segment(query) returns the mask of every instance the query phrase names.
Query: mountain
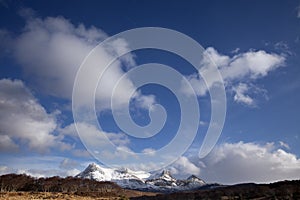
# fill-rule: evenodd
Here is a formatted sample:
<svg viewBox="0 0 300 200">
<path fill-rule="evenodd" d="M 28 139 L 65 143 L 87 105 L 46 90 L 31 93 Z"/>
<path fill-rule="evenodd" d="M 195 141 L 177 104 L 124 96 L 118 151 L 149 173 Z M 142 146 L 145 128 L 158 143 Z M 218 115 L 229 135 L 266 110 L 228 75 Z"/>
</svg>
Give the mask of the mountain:
<svg viewBox="0 0 300 200">
<path fill-rule="evenodd" d="M 95 180 L 100 181 L 111 181 L 116 183 L 122 187 L 125 188 L 135 189 L 144 187 L 145 183 L 144 179 L 149 177 L 150 175 L 151 174 L 141 171 L 133 171 L 129 169 L 125 168 L 123 169 L 119 169 L 105 168 L 95 164 L 96 163 L 92 163 L 82 172 L 75 176 L 78 178 L 82 178 Z"/>
<path fill-rule="evenodd" d="M 156 191 L 169 192 L 176 191 L 191 190 L 199 188 L 205 186 L 206 184 L 203 180 L 199 178 L 194 175 L 185 180 L 181 180 L 177 179 L 172 176 L 170 171 L 164 169 L 162 172 L 156 173 L 151 174 L 146 172 L 140 171 L 134 171 L 127 168 L 119 169 L 105 168 L 94 163 L 92 163 L 83 171 L 75 176 L 78 178 L 82 178 L 95 180 L 100 181 L 111 181 L 116 183 L 120 186 L 124 188 L 141 190 L 146 191 Z"/>
<path fill-rule="evenodd" d="M 145 180 L 146 184 L 153 186 L 154 188 L 155 186 L 163 188 L 172 188 L 177 187 L 177 183 L 176 185 L 177 180 L 171 175 L 170 171 L 166 170 L 164 170 L 160 173 L 152 174 L 154 175 L 150 176 L 146 181 Z"/>
</svg>

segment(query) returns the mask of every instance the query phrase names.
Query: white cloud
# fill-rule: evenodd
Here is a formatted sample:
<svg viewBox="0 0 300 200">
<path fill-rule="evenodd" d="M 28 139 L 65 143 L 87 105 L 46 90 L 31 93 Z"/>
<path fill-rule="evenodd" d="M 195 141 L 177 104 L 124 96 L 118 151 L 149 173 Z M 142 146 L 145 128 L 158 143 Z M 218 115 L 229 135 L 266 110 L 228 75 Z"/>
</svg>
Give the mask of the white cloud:
<svg viewBox="0 0 300 200">
<path fill-rule="evenodd" d="M 247 105 L 252 106 L 255 104 L 254 99 L 249 96 L 244 93 L 247 93 L 249 90 L 249 86 L 247 84 L 243 83 L 239 83 L 238 85 L 233 87 L 233 91 L 235 92 L 234 99 L 235 102 L 242 103 Z"/>
<path fill-rule="evenodd" d="M 46 111 L 23 83 L 22 81 L 18 80 L 0 79 L 0 135 L 1 151 L 16 150 L 19 145 L 26 145 L 31 149 L 40 152 L 44 152 L 48 150 L 52 147 L 56 147 L 62 149 L 68 149 L 71 147 L 67 144 L 62 142 L 60 137 L 52 134 L 56 127 L 57 126 L 55 116 L 46 112 Z"/>
<path fill-rule="evenodd" d="M 280 67 L 285 65 L 285 56 L 273 53 L 267 53 L 266 51 L 262 50 L 255 51 L 251 50 L 247 52 L 235 54 L 235 55 L 231 57 L 220 53 L 212 47 L 208 47 L 204 52 L 204 56 L 200 64 L 201 68 L 199 74 L 193 74 L 186 77 L 189 81 L 198 96 L 202 96 L 206 95 L 208 88 L 211 88 L 214 83 L 213 80 L 208 82 L 209 85 L 206 84 L 200 74 L 206 71 L 216 65 L 225 83 L 226 89 L 230 89 L 233 88 L 233 90 L 236 94 L 234 96 L 236 102 L 241 102 L 247 105 L 252 105 L 255 100 L 245 93 L 249 90 L 245 84 L 239 82 L 253 82 L 257 79 L 262 78 L 266 76 L 272 71 Z M 180 91 L 185 92 L 188 90 L 183 87 Z M 259 89 L 256 87 L 256 93 Z M 212 76 L 207 78 L 213 78 Z"/>
<path fill-rule="evenodd" d="M 24 69 L 27 76 L 34 79 L 34 82 L 38 84 L 37 87 L 46 93 L 66 98 L 70 98 L 76 72 L 84 58 L 88 53 L 96 44 L 97 41 L 103 40 L 106 36 L 102 31 L 95 28 L 86 29 L 82 24 L 76 27 L 63 17 L 51 18 L 53 17 L 49 17 L 44 20 L 37 18 L 27 18 L 26 25 L 23 33 L 17 37 L 14 45 L 15 57 Z"/>
<path fill-rule="evenodd" d="M 190 174 L 197 175 L 197 177 L 200 173 L 200 167 L 196 166 L 194 163 L 190 162 L 190 161 L 187 157 L 183 156 L 181 156 L 178 160 L 173 163 L 169 168 L 172 174 L 173 174 L 176 176 L 181 178 L 186 176 L 192 175 Z"/>
<path fill-rule="evenodd" d="M 297 9 L 297 18 L 300 18 L 300 6 L 298 6 Z"/>
<path fill-rule="evenodd" d="M 223 79 L 227 80 L 238 80 L 247 77 L 254 79 L 266 76 L 270 72 L 281 66 L 284 66 L 285 58 L 283 55 L 279 55 L 274 53 L 268 53 L 263 50 L 253 51 L 251 50 L 247 52 L 237 54 L 232 57 L 227 56 L 223 55 L 218 52 L 212 47 L 208 47 L 205 51 L 209 57 L 204 57 L 202 64 L 203 67 L 210 67 L 211 63 L 209 56 L 219 69 Z"/>
<path fill-rule="evenodd" d="M 239 142 L 240 143 L 225 143 L 215 148 L 205 159 L 200 162 L 198 158 L 190 158 L 197 166 L 201 166 L 204 162 L 204 166 L 201 167 L 201 178 L 209 182 L 216 182 L 232 184 L 242 182 L 272 182 L 280 180 L 300 179 L 300 160 L 293 154 L 275 147 L 274 143 L 268 143 L 264 145 L 258 145 L 260 144 Z"/>
<path fill-rule="evenodd" d="M 156 150 L 152 148 L 146 148 L 144 149 L 143 149 L 142 153 L 148 154 L 152 156 L 155 156 L 156 152 Z"/>
<path fill-rule="evenodd" d="M 234 101 L 238 103 L 252 107 L 256 107 L 257 105 L 258 100 L 262 99 L 267 100 L 269 99 L 267 94 L 267 90 L 258 87 L 251 83 L 245 83 L 241 82 L 234 85 L 230 88 L 234 95 Z"/>
<path fill-rule="evenodd" d="M 44 177 L 59 176 L 63 177 L 70 176 L 74 176 L 80 173 L 80 170 L 76 169 L 65 170 L 53 169 L 20 169 L 15 172 L 18 174 L 24 174 L 24 173 L 33 177 Z"/>
<path fill-rule="evenodd" d="M 26 19 L 26 24 L 21 34 L 9 41 L 15 42 L 5 45 L 13 49 L 13 54 L 17 62 L 22 66 L 25 76 L 40 92 L 66 99 L 71 99 L 72 91 L 75 78 L 77 72 L 84 59 L 96 45 L 108 37 L 103 31 L 93 26 L 88 28 L 81 24 L 76 26 L 66 19 L 62 17 L 48 17 L 44 19 L 33 16 L 30 9 L 22 9 L 22 16 Z M 129 50 L 127 42 L 123 39 L 116 39 L 109 44 L 97 50 L 97 59 L 89 59 L 87 64 L 91 69 L 90 74 L 86 74 L 84 79 L 79 83 L 85 86 L 80 92 L 80 96 L 83 102 L 87 99 L 89 89 L 93 88 L 93 77 L 98 78 L 103 75 L 99 83 L 96 94 L 97 109 L 105 109 L 110 108 L 112 93 L 114 87 L 118 81 L 124 74 L 122 67 L 123 63 L 127 69 L 135 65 L 134 54 L 128 53 L 122 57 L 121 55 Z M 135 87 L 128 77 L 120 87 L 118 91 L 114 96 L 119 107 L 127 104 L 128 100 L 129 92 L 134 91 Z M 1 29 L 0 34 L 1 39 L 12 38 L 12 34 L 9 34 Z M 113 56 L 118 56 L 117 60 L 109 66 L 108 70 L 104 71 L 108 62 L 112 60 Z M 152 103 L 152 101 L 144 101 L 146 97 L 142 95 L 138 95 L 133 98 L 142 98 L 143 103 Z"/>
<path fill-rule="evenodd" d="M 155 104 L 156 100 L 155 101 L 155 96 L 153 95 L 141 95 L 143 94 L 139 91 L 137 91 L 134 95 L 135 97 L 134 102 L 135 100 L 135 105 L 139 108 L 150 109 L 151 106 Z"/>
<path fill-rule="evenodd" d="M 0 133 L 0 152 L 13 152 L 18 150 L 18 145 L 7 135 L 1 135 Z"/>
</svg>

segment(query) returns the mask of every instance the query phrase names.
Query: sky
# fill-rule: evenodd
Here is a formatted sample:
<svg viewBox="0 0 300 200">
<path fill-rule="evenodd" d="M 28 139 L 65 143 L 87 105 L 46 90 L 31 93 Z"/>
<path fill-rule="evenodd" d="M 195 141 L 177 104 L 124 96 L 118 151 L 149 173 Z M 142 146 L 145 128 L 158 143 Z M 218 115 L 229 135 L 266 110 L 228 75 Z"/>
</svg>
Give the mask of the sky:
<svg viewBox="0 0 300 200">
<path fill-rule="evenodd" d="M 66 176 L 75 175 L 92 162 L 108 166 L 121 167 L 150 171 L 159 168 L 168 168 L 175 177 L 184 178 L 193 173 L 208 182 L 229 184 L 245 182 L 268 182 L 300 178 L 300 105 L 300 56 L 300 1 L 258 1 L 140 1 L 135 0 L 117 1 L 20 1 L 0 0 L 0 174 L 12 173 L 25 173 L 35 176 L 48 176 L 55 175 Z M 164 48 L 132 48 L 138 40 L 155 43 Z M 197 67 L 174 51 L 165 51 L 170 46 L 182 49 L 183 54 L 195 59 Z M 142 35 L 132 31 L 133 35 L 119 37 L 115 36 L 129 30 L 156 31 Z M 198 154 L 203 143 L 215 147 L 202 157 Z M 184 49 L 192 41 L 200 45 L 199 51 Z M 163 37 L 162 32 L 167 30 L 171 33 L 180 33 L 182 37 Z M 215 142 L 210 143 L 205 139 L 207 135 L 215 135 Z M 159 27 L 155 29 L 136 29 L 146 27 Z M 213 110 L 218 114 L 214 121 Z M 85 111 L 93 107 L 93 112 Z M 182 127 L 183 132 L 177 132 Z"/>
</svg>

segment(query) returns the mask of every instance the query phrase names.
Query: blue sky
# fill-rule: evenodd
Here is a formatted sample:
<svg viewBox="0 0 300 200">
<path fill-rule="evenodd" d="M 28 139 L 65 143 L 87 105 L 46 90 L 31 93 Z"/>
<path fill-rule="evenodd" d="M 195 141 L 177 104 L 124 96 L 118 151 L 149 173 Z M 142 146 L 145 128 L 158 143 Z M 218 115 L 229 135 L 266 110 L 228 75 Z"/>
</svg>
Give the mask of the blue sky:
<svg viewBox="0 0 300 200">
<path fill-rule="evenodd" d="M 137 125 L 146 126 L 150 121 L 148 110 L 152 105 L 161 104 L 167 112 L 167 119 L 162 130 L 155 136 L 144 140 L 127 135 L 115 122 L 110 109 L 110 94 L 117 79 L 139 65 L 150 63 L 159 63 L 167 65 L 176 70 L 189 81 L 194 90 L 199 104 L 200 112 L 197 135 L 188 150 L 173 163 L 167 166 L 176 176 L 183 177 L 193 173 L 210 182 L 232 183 L 243 182 L 267 182 L 286 179 L 299 179 L 300 165 L 300 130 L 299 126 L 300 116 L 300 68 L 299 49 L 300 39 L 300 1 L 192 1 L 188 2 L 180 1 L 89 1 L 51 1 L 47 2 L 33 1 L 11 1 L 1 0 L 0 5 L 0 131 L 0 173 L 17 172 L 41 176 L 48 175 L 74 175 L 84 168 L 89 162 L 99 162 L 87 152 L 76 131 L 72 113 L 72 94 L 75 77 L 80 65 L 91 50 L 104 40 L 114 35 L 127 30 L 144 27 L 159 27 L 171 29 L 182 33 L 192 38 L 204 47 L 204 51 L 216 65 L 223 79 L 226 93 L 226 116 L 221 135 L 213 151 L 204 158 L 198 158 L 198 152 L 210 123 L 211 113 L 211 102 L 208 90 L 212 86 L 205 86 L 196 69 L 185 60 L 170 52 L 150 49 L 139 50 L 122 55 L 128 48 L 130 41 L 119 40 L 111 44 L 110 50 L 102 49 L 100 65 L 113 57 L 111 50 L 119 57 L 102 83 L 103 91 L 96 95 L 97 116 L 103 132 L 121 150 L 112 156 L 123 156 L 125 163 L 130 161 L 131 153 L 154 151 L 164 146 L 174 137 L 179 126 L 181 112 L 178 101 L 169 89 L 152 83 L 138 89 L 136 95 L 130 102 L 130 114 Z M 115 98 L 119 109 L 123 106 L 127 92 L 134 88 L 132 78 L 128 77 L 120 89 L 124 92 Z M 99 140 L 91 137 L 100 132 L 95 126 L 81 123 L 81 128 L 86 134 L 86 140 L 91 142 Z M 90 78 L 87 74 L 83 79 L 83 88 L 79 93 L 84 101 L 86 96 L 85 89 L 90 87 Z M 135 163 L 129 167 L 146 170 L 150 170 L 144 165 Z M 105 152 L 106 147 L 99 138 L 100 151 Z M 122 153 L 123 149 L 130 153 L 127 161 Z M 172 80 L 172 76 L 166 76 L 165 80 Z"/>
</svg>

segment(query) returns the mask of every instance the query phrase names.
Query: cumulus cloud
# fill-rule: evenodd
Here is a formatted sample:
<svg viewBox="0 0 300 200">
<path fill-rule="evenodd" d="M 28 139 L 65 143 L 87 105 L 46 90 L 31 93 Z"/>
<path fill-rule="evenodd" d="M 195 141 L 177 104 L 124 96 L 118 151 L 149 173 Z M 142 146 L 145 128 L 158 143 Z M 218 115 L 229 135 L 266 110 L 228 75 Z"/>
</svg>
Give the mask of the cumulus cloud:
<svg viewBox="0 0 300 200">
<path fill-rule="evenodd" d="M 82 24 L 76 27 L 63 17 L 52 18 L 54 17 L 49 17 L 43 20 L 39 18 L 26 18 L 26 25 L 23 32 L 17 37 L 14 46 L 14 53 L 17 60 L 24 69 L 25 73 L 32 78 L 40 89 L 44 90 L 44 92 L 53 95 L 66 98 L 70 98 L 76 72 L 84 58 L 88 53 L 96 44 L 97 41 L 103 40 L 106 36 L 102 31 L 92 27 L 90 29 L 86 29 Z"/>
<path fill-rule="evenodd" d="M 245 77 L 249 77 L 254 79 L 266 76 L 270 72 L 281 66 L 284 66 L 285 56 L 273 53 L 267 53 L 266 51 L 262 50 L 255 51 L 251 50 L 247 52 L 237 54 L 232 57 L 226 55 L 220 54 L 217 50 L 212 47 L 208 47 L 205 51 L 205 53 L 209 57 L 205 56 L 201 63 L 203 68 L 210 67 L 214 62 L 225 80 L 240 79 Z M 212 59 L 212 63 L 210 59 Z"/>
<path fill-rule="evenodd" d="M 11 51 L 16 61 L 23 69 L 24 77 L 36 90 L 45 94 L 71 100 L 73 86 L 76 74 L 84 59 L 96 45 L 108 37 L 102 30 L 93 26 L 87 27 L 83 24 L 76 25 L 72 23 L 67 19 L 63 17 L 51 17 L 41 18 L 36 16 L 34 11 L 25 7 L 18 13 L 25 19 L 25 26 L 20 34 L 15 35 L 5 30 L 0 30 L 0 39 L 6 42 L 1 44 L 7 51 Z M 151 107 L 155 102 L 155 98 L 152 94 L 147 96 L 138 91 L 132 96 L 132 92 L 136 89 L 134 85 L 128 77 L 122 84 L 113 97 L 112 92 L 115 85 L 124 74 L 126 69 L 128 70 L 135 65 L 134 55 L 130 53 L 123 55 L 129 48 L 128 43 L 123 39 L 116 39 L 109 44 L 100 48 L 95 59 L 91 59 L 87 64 L 91 69 L 90 74 L 86 74 L 80 84 L 84 86 L 79 93 L 81 103 L 85 104 L 88 94 L 88 88 L 93 88 L 91 79 L 92 75 L 103 75 L 96 90 L 96 105 L 97 111 L 102 111 L 111 107 L 111 100 L 112 96 L 116 101 L 115 108 L 126 107 L 130 97 L 134 99 L 135 106 L 147 109 Z M 27 116 L 22 121 L 20 116 L 19 124 L 6 130 L 2 131 L 0 127 L 1 142 L 5 142 L 5 145 L 1 145 L 1 149 L 17 150 L 17 146 L 14 141 L 20 139 L 33 149 L 45 150 L 57 143 L 60 148 L 70 150 L 73 146 L 61 142 L 63 137 L 73 135 L 73 139 L 78 138 L 75 131 L 68 130 L 68 126 L 61 130 L 59 137 L 51 134 L 57 127 L 53 114 L 49 114 L 38 102 L 33 96 L 29 90 L 28 94 L 35 104 L 40 112 L 46 115 L 38 119 L 43 121 L 43 126 L 35 123 L 38 117 L 35 117 L 30 126 L 24 127 L 30 122 L 24 122 Z M 115 144 L 126 146 L 129 141 L 123 134 L 106 133 Z M 86 151 L 78 149 L 73 149 L 72 153 L 76 156 L 89 156 Z M 115 56 L 119 57 L 110 66 L 107 70 L 105 70 L 106 64 Z M 40 134 L 45 137 L 36 138 L 34 143 L 34 137 L 40 129 L 44 129 Z M 21 130 L 17 131 L 7 131 L 14 129 L 24 129 L 21 135 Z M 5 119 L 0 122 L 5 123 L 9 120 Z M 21 108 L 17 105 L 15 109 Z"/>
<path fill-rule="evenodd" d="M 66 99 L 71 99 L 73 86 L 77 72 L 84 59 L 91 51 L 95 47 L 102 41 L 108 37 L 102 30 L 93 26 L 87 27 L 83 24 L 75 25 L 63 17 L 48 17 L 44 19 L 34 16 L 32 9 L 22 9 L 20 13 L 26 21 L 25 26 L 21 34 L 14 36 L 6 31 L 0 29 L 0 36 L 1 40 L 8 41 L 5 47 L 12 50 L 14 58 L 22 66 L 25 76 L 40 92 Z M 84 63 L 90 67 L 90 74 L 86 74 L 83 80 L 79 83 L 84 86 L 80 93 L 83 103 L 86 98 L 88 89 L 94 88 L 93 84 L 92 77 L 99 78 L 101 74 L 102 76 L 96 91 L 97 108 L 101 110 L 109 108 L 113 89 L 117 82 L 124 74 L 124 65 L 126 70 L 135 65 L 134 56 L 132 53 L 123 54 L 130 50 L 127 42 L 123 39 L 118 38 L 114 40 L 109 44 L 98 49 L 96 59 L 91 59 Z M 134 85 L 128 77 L 119 87 L 121 87 L 114 96 L 119 107 L 127 103 L 129 94 L 128 93 L 135 90 Z M 145 103 L 152 103 L 152 101 L 146 101 L 146 96 L 141 95 L 133 96 Z M 105 71 L 107 63 L 112 60 L 114 56 L 119 57 Z"/>
<path fill-rule="evenodd" d="M 181 177 L 190 176 L 191 174 L 196 175 L 200 175 L 200 167 L 195 165 L 194 163 L 190 162 L 190 161 L 187 157 L 183 156 L 181 156 L 178 160 L 173 163 L 169 168 L 172 174 L 175 174 L 173 175 L 183 178 Z"/>
<path fill-rule="evenodd" d="M 237 142 L 239 143 L 225 143 L 218 146 L 204 159 L 201 161 L 195 157 L 190 159 L 195 165 L 201 168 L 200 177 L 209 182 L 217 182 L 231 184 L 245 182 L 272 182 L 280 180 L 300 179 L 300 159 L 296 157 L 297 156 L 280 148 L 276 148 L 275 143 L 267 143 L 263 145 L 252 143 Z"/>
<path fill-rule="evenodd" d="M 1 151 L 15 151 L 21 144 L 27 146 L 31 149 L 40 152 L 44 152 L 48 150 L 52 147 L 63 149 L 68 149 L 71 147 L 67 144 L 62 142 L 60 137 L 53 135 L 53 132 L 57 126 L 55 115 L 48 113 L 39 103 L 22 81 L 18 80 L 0 79 L 0 137 Z"/>
<path fill-rule="evenodd" d="M 0 152 L 13 152 L 18 150 L 18 145 L 7 135 L 0 135 Z"/>
<path fill-rule="evenodd" d="M 255 79 L 266 76 L 269 72 L 274 70 L 279 67 L 284 65 L 285 57 L 277 54 L 272 53 L 268 53 L 262 50 L 257 51 L 251 51 L 244 53 L 239 54 L 230 59 L 228 63 L 223 63 L 226 65 L 220 65 L 220 68 L 222 76 L 225 80 L 236 79 L 240 79 L 244 77 L 248 76 L 253 79 Z M 213 57 L 219 57 L 218 52 L 211 51 L 216 55 Z"/>
<path fill-rule="evenodd" d="M 247 105 L 252 105 L 254 101 L 250 96 L 246 94 L 248 87 L 243 83 L 239 83 L 242 81 L 253 82 L 257 79 L 262 78 L 266 76 L 272 71 L 280 67 L 285 65 L 285 56 L 273 53 L 269 53 L 263 50 L 259 50 L 257 51 L 251 50 L 247 52 L 238 53 L 238 51 L 234 51 L 235 55 L 231 57 L 220 53 L 212 47 L 208 47 L 204 52 L 204 56 L 200 64 L 201 68 L 198 74 L 193 74 L 186 77 L 190 82 L 195 91 L 198 96 L 202 96 L 206 95 L 208 88 L 212 87 L 214 81 L 209 81 L 207 86 L 200 74 L 206 71 L 216 65 L 225 83 L 227 89 L 233 86 L 233 90 L 236 94 L 234 96 L 234 100 L 237 102 L 243 103 Z M 183 87 L 181 91 L 186 91 Z"/>
</svg>

